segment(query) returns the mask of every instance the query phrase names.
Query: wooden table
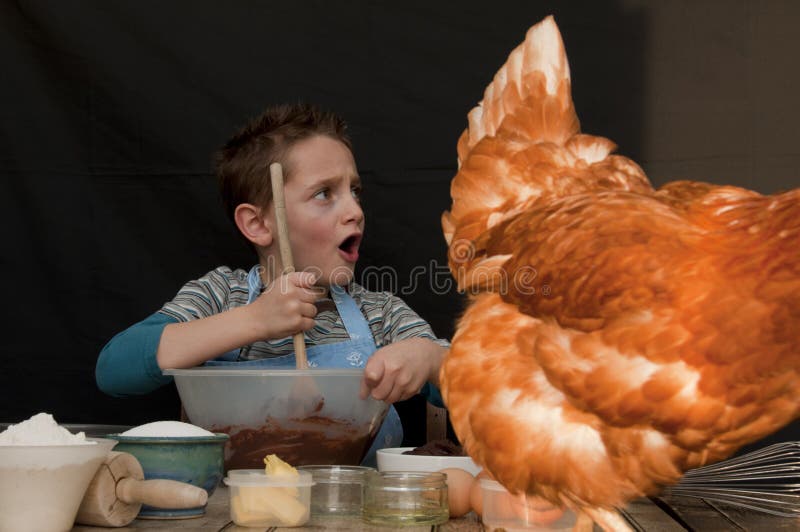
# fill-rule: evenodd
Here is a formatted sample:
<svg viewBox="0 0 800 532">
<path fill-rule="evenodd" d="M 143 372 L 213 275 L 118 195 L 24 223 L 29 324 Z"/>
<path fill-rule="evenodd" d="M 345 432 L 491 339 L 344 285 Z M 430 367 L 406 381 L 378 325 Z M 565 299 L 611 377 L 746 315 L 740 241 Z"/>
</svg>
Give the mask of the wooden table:
<svg viewBox="0 0 800 532">
<path fill-rule="evenodd" d="M 634 530 L 650 532 L 711 531 L 750 531 L 755 532 L 800 531 L 800 520 L 775 517 L 700 500 L 680 497 L 669 498 L 638 499 L 627 506 L 623 513 Z M 278 532 L 332 530 L 346 530 L 360 532 L 384 532 L 390 528 L 368 525 L 357 519 L 337 519 L 313 520 L 303 527 L 262 529 L 238 527 L 231 522 L 229 511 L 229 496 L 227 487 L 221 485 L 210 498 L 205 517 L 181 520 L 136 520 L 125 528 L 106 528 L 86 526 L 75 526 L 71 532 L 129 531 L 142 529 L 167 530 L 179 532 L 257 532 L 266 530 Z M 436 527 L 403 527 L 403 532 L 476 532 L 484 530 L 474 513 Z"/>
</svg>

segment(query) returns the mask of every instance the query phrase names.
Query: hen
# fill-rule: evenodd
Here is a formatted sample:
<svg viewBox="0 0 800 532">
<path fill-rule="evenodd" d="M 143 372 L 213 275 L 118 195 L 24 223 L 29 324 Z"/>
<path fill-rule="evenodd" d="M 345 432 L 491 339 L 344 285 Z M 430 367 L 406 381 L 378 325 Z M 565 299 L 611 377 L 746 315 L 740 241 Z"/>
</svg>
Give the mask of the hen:
<svg viewBox="0 0 800 532">
<path fill-rule="evenodd" d="M 629 528 L 614 508 L 679 480 L 685 470 L 729 457 L 740 446 L 763 437 L 798 417 L 800 399 L 800 189 L 768 197 L 736 187 L 677 181 L 655 190 L 637 163 L 612 153 L 616 146 L 606 138 L 582 134 L 571 98 L 569 68 L 559 32 L 551 16 L 530 29 L 486 90 L 482 102 L 468 114 L 468 128 L 458 141 L 459 170 L 451 184 L 452 208 L 441 217 L 449 249 L 449 266 L 460 288 L 471 295 L 441 370 L 442 391 L 456 433 L 468 454 L 511 492 L 541 497 L 589 517 L 608 531 Z"/>
</svg>

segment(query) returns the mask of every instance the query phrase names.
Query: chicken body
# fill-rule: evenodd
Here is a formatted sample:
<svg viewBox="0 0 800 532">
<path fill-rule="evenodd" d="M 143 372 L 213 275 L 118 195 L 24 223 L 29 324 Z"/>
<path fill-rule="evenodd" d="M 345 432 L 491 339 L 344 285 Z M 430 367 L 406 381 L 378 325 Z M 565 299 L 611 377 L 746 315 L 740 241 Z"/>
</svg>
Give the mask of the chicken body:
<svg viewBox="0 0 800 532">
<path fill-rule="evenodd" d="M 607 139 L 581 134 L 570 95 L 569 71 L 560 35 L 551 17 L 533 27 L 488 87 L 482 103 L 469 114 L 469 127 L 458 142 L 460 169 L 451 186 L 452 208 L 442 216 L 452 274 L 471 297 L 441 371 L 442 392 L 455 430 L 467 453 L 512 492 L 539 496 L 590 514 L 608 530 L 616 526 L 603 513 L 679 480 L 685 470 L 726 458 L 742 445 L 756 440 L 797 418 L 800 407 L 800 189 L 771 197 L 738 188 L 677 181 L 655 191 L 640 168 L 627 158 L 611 154 L 615 146 Z"/>
</svg>

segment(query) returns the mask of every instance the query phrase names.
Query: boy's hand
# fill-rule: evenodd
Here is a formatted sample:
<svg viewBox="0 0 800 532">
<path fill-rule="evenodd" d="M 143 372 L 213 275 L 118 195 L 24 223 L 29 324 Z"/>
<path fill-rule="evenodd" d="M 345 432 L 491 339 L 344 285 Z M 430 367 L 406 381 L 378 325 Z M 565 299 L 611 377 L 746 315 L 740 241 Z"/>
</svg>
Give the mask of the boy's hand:
<svg viewBox="0 0 800 532">
<path fill-rule="evenodd" d="M 418 393 L 427 380 L 438 384 L 438 371 L 446 349 L 426 338 L 410 338 L 389 345 L 378 350 L 370 357 L 365 366 L 364 377 L 361 384 L 360 396 L 363 400 L 368 396 L 391 403 L 407 399 Z"/>
<path fill-rule="evenodd" d="M 253 323 L 258 329 L 263 339 L 273 339 L 282 338 L 313 328 L 317 310 L 314 303 L 319 297 L 319 290 L 313 288 L 317 278 L 314 274 L 306 272 L 294 272 L 277 277 L 251 305 Z"/>
</svg>

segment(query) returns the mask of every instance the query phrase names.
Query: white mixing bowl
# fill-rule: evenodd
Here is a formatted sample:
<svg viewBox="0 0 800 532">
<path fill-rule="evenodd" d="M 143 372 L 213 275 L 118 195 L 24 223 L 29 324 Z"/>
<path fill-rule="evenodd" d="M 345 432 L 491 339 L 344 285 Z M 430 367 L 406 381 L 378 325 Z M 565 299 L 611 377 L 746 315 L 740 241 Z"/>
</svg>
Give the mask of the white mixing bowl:
<svg viewBox="0 0 800 532">
<path fill-rule="evenodd" d="M 480 472 L 481 468 L 468 456 L 437 456 L 402 454 L 415 448 L 413 447 L 382 448 L 377 451 L 377 463 L 379 471 L 423 471 L 436 472 L 448 468 L 460 468 L 474 475 Z"/>
<path fill-rule="evenodd" d="M 88 486 L 116 442 L 112 440 L 86 438 L 93 443 L 76 445 L 0 445 L 0 532 L 65 532 L 71 530 L 79 507 Z"/>
</svg>

